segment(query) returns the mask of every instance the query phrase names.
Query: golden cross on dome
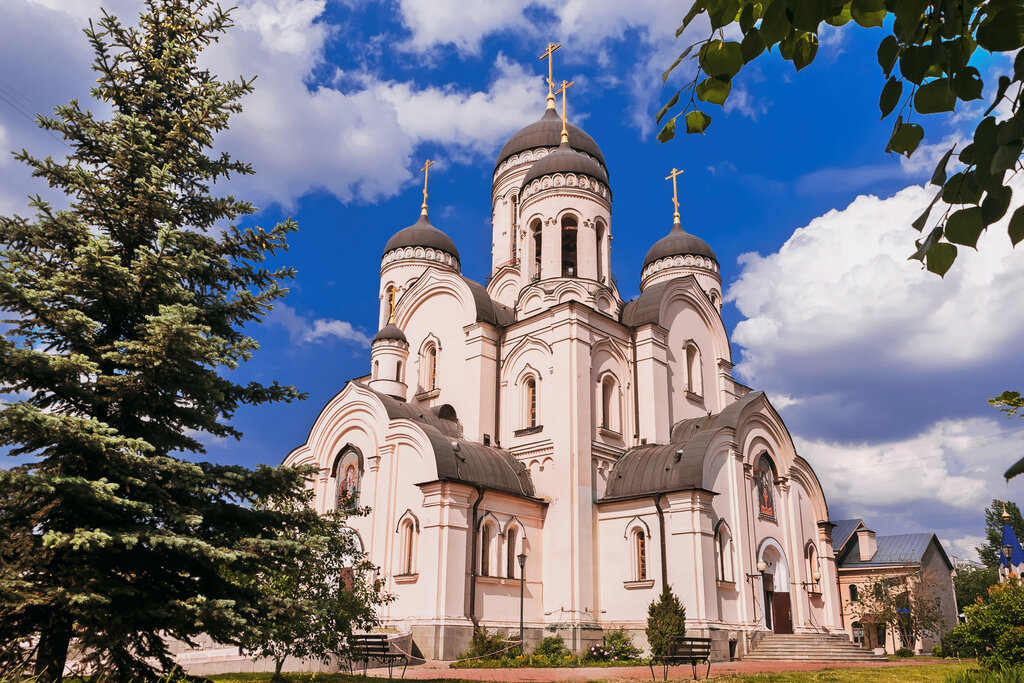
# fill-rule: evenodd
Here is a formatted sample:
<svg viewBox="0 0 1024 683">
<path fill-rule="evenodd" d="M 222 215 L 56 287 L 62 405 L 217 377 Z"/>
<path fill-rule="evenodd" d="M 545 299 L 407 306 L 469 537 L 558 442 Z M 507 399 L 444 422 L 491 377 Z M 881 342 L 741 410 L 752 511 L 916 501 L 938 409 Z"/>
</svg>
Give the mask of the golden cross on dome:
<svg viewBox="0 0 1024 683">
<path fill-rule="evenodd" d="M 427 189 L 428 183 L 429 167 L 436 163 L 428 159 L 427 159 L 423 167 L 419 171 L 424 173 L 423 202 L 421 208 L 421 215 L 427 215 L 427 200 L 428 194 Z"/>
<path fill-rule="evenodd" d="M 389 310 L 389 324 L 395 324 L 395 319 L 396 297 L 398 291 L 397 287 L 393 286 L 388 288 L 387 294 Z"/>
<path fill-rule="evenodd" d="M 562 94 L 562 121 L 561 142 L 568 143 L 567 129 L 566 108 L 566 90 L 574 84 L 574 81 L 569 81 L 563 80 L 560 89 L 553 94 L 555 95 Z"/>
<path fill-rule="evenodd" d="M 677 176 L 681 175 L 684 171 L 673 168 L 671 173 L 665 178 L 666 180 L 671 179 L 673 183 L 673 194 L 674 216 L 674 223 L 679 223 L 680 219 L 678 198 L 677 193 Z"/>
<path fill-rule="evenodd" d="M 549 43 L 545 52 L 540 56 L 540 60 L 548 59 L 549 74 L 547 80 L 549 87 L 549 92 L 547 98 L 548 108 L 555 108 L 553 72 L 553 52 L 561 47 L 561 44 Z"/>
</svg>

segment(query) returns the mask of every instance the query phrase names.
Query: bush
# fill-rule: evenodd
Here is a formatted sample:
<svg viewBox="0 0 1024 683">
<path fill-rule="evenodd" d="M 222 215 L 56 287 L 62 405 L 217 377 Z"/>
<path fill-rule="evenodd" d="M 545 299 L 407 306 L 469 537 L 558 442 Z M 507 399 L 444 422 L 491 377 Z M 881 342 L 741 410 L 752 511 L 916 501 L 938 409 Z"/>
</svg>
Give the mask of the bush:
<svg viewBox="0 0 1024 683">
<path fill-rule="evenodd" d="M 1024 664 L 1024 588 L 1019 579 L 1012 577 L 1007 581 L 989 588 L 989 600 L 964 607 L 967 623 L 958 625 L 952 632 L 962 639 L 961 656 L 974 654 L 983 667 L 993 670 L 1011 669 Z"/>
<path fill-rule="evenodd" d="M 959 624 L 943 636 L 941 643 L 942 656 L 948 658 L 955 658 L 960 659 L 977 657 L 977 649 L 972 645 L 968 645 L 966 624 Z"/>
<path fill-rule="evenodd" d="M 685 608 L 674 594 L 669 586 L 665 586 L 659 598 L 649 605 L 646 633 L 653 657 L 668 654 L 669 642 L 676 637 L 681 637 L 685 635 Z"/>
<path fill-rule="evenodd" d="M 915 654 L 913 649 L 905 647 L 902 647 L 895 651 L 895 656 L 900 658 L 913 657 Z"/>
<path fill-rule="evenodd" d="M 618 660 L 632 660 L 639 659 L 641 655 L 640 649 L 635 646 L 631 637 L 624 629 L 616 629 L 608 632 L 605 637 L 605 649 L 609 649 L 613 651 L 615 656 Z"/>
<path fill-rule="evenodd" d="M 931 649 L 931 655 L 935 657 L 942 657 L 943 655 L 942 644 L 935 644 Z"/>
<path fill-rule="evenodd" d="M 533 652 L 534 657 L 540 656 L 553 661 L 564 659 L 566 655 L 571 655 L 563 640 L 562 635 L 546 636 L 538 643 Z"/>
<path fill-rule="evenodd" d="M 456 657 L 461 660 L 472 658 L 498 658 L 499 654 L 506 657 L 513 657 L 518 654 L 518 647 L 510 650 L 505 650 L 509 644 L 503 641 L 501 635 L 489 633 L 485 628 L 479 628 L 474 630 L 469 649 Z"/>
</svg>

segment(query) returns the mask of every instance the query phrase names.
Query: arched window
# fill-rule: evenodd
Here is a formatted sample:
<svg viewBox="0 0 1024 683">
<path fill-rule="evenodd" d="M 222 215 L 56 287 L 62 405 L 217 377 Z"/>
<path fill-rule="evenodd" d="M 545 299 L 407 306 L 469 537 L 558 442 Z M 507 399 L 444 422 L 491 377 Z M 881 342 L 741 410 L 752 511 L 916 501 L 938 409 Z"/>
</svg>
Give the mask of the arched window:
<svg viewBox="0 0 1024 683">
<path fill-rule="evenodd" d="M 534 267 L 532 275 L 532 280 L 540 279 L 542 266 L 542 249 L 543 245 L 542 236 L 542 222 L 538 218 L 531 226 L 531 230 L 533 242 L 534 256 Z"/>
<path fill-rule="evenodd" d="M 859 602 L 859 593 L 857 585 L 852 585 L 849 587 L 850 601 L 853 602 Z"/>
<path fill-rule="evenodd" d="M 400 528 L 399 561 L 399 575 L 411 575 L 416 573 L 415 566 L 416 526 L 414 519 L 407 518 L 402 521 Z"/>
<path fill-rule="evenodd" d="M 537 384 L 535 378 L 531 377 L 524 382 L 525 416 L 524 423 L 526 427 L 537 427 Z"/>
<path fill-rule="evenodd" d="M 510 203 L 511 212 L 510 219 L 511 243 L 511 250 L 510 259 L 514 261 L 518 260 L 517 248 L 518 244 L 518 195 L 512 195 Z"/>
<path fill-rule="evenodd" d="M 733 570 L 734 562 L 734 551 L 731 530 L 725 520 L 720 520 L 716 526 L 715 535 L 715 559 L 716 579 L 720 581 L 733 582 L 734 578 Z"/>
<path fill-rule="evenodd" d="M 697 396 L 703 396 L 702 385 L 702 370 L 701 357 L 699 349 L 695 343 L 691 341 L 686 344 L 685 351 L 685 360 L 686 390 Z"/>
<path fill-rule="evenodd" d="M 379 375 L 379 361 L 375 360 L 373 364 L 373 368 L 372 377 L 373 379 L 377 379 Z"/>
<path fill-rule="evenodd" d="M 578 225 L 577 219 L 573 216 L 568 214 L 562 217 L 561 224 L 562 262 L 561 273 L 562 277 L 574 277 L 578 274 L 577 265 L 577 247 Z"/>
<path fill-rule="evenodd" d="M 396 367 L 396 373 L 395 380 L 401 383 L 402 379 L 402 362 L 398 360 Z"/>
<path fill-rule="evenodd" d="M 805 548 L 805 569 L 807 585 L 810 592 L 820 592 L 821 572 L 818 559 L 818 552 L 812 541 L 808 543 Z"/>
<path fill-rule="evenodd" d="M 642 529 L 635 529 L 632 534 L 634 581 L 641 581 L 646 580 L 648 576 L 647 571 L 647 556 L 646 537 Z"/>
<path fill-rule="evenodd" d="M 506 531 L 506 576 L 509 578 L 515 578 L 517 561 L 516 557 L 517 553 L 517 548 L 516 544 L 517 538 L 517 531 L 515 527 L 509 527 Z"/>
<path fill-rule="evenodd" d="M 492 537 L 492 529 L 490 524 L 483 524 L 480 534 L 481 544 L 480 576 L 490 576 L 490 565 Z"/>
<path fill-rule="evenodd" d="M 603 222 L 599 220 L 596 224 L 596 248 L 597 278 L 599 282 L 604 282 L 603 252 L 603 248 L 605 236 L 605 227 Z"/>
<path fill-rule="evenodd" d="M 601 427 L 605 429 L 616 431 L 621 431 L 619 423 L 619 395 L 616 378 L 610 374 L 605 376 L 601 383 Z"/>
<path fill-rule="evenodd" d="M 425 391 L 431 391 L 437 388 L 438 345 L 431 341 L 426 344 L 421 352 L 421 385 Z"/>
</svg>

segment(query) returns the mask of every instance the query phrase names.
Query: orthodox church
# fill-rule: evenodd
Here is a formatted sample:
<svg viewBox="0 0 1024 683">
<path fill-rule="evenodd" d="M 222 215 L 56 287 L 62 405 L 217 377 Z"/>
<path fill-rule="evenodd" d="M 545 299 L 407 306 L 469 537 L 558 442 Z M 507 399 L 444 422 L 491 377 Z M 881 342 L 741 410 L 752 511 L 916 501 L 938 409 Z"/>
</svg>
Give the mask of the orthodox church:
<svg viewBox="0 0 1024 683">
<path fill-rule="evenodd" d="M 390 237 L 381 253 L 379 330 L 372 342 L 370 373 L 346 383 L 321 411 L 304 442 L 286 457 L 286 465 L 316 465 L 320 473 L 314 484 L 318 510 L 328 510 L 353 498 L 372 513 L 352 521 L 360 542 L 395 601 L 382 608 L 382 624 L 411 632 L 415 646 L 428 658 L 449 658 L 466 648 L 474 626 L 518 632 L 522 596 L 527 645 L 556 632 L 577 652 L 598 641 L 607 629 L 626 628 L 643 647 L 648 604 L 669 584 L 686 607 L 688 635 L 712 637 L 716 659 L 745 655 L 757 633 L 843 633 L 829 518 L 824 493 L 809 463 L 798 455 L 786 427 L 766 396 L 733 379 L 730 342 L 722 320 L 721 267 L 710 244 L 683 229 L 677 207 L 668 233 L 651 247 L 639 270 L 640 296 L 624 303 L 610 269 L 613 194 L 608 166 L 595 140 L 565 119 L 565 80 L 556 94 L 550 72 L 552 45 L 546 53 L 549 63 L 547 107 L 540 119 L 511 136 L 495 160 L 492 189 L 492 270 L 486 287 L 460 274 L 461 254 L 451 238 L 427 219 L 427 164 L 420 219 Z"/>
</svg>

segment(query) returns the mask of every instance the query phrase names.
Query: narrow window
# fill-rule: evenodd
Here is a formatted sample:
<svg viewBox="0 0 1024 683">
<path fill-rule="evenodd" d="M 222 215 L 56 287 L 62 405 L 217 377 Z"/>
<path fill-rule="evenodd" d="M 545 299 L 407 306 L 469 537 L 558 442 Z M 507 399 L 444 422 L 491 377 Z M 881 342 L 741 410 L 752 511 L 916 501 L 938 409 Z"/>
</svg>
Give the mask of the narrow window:
<svg viewBox="0 0 1024 683">
<path fill-rule="evenodd" d="M 518 255 L 517 251 L 518 243 L 517 244 L 518 236 L 518 195 L 513 195 L 511 199 L 511 214 L 510 219 L 511 241 L 511 253 L 510 257 L 513 262 L 518 261 Z"/>
<path fill-rule="evenodd" d="M 373 366 L 373 371 L 372 375 L 373 379 L 377 379 L 379 375 L 379 361 L 375 360 Z"/>
<path fill-rule="evenodd" d="M 537 397 L 536 380 L 533 378 L 528 378 L 525 383 L 526 415 L 526 423 L 527 427 L 533 427 L 537 426 Z"/>
<path fill-rule="evenodd" d="M 618 418 L 616 388 L 616 383 L 614 377 L 608 376 L 602 381 L 601 388 L 602 403 L 601 424 L 602 428 L 613 430 L 618 430 Z"/>
<path fill-rule="evenodd" d="M 428 391 L 433 390 L 437 388 L 437 369 L 438 351 L 436 345 L 432 344 L 427 347 L 424 357 L 425 368 L 424 377 L 424 382 L 425 386 Z"/>
<path fill-rule="evenodd" d="M 491 531 L 490 526 L 485 524 L 482 529 L 481 534 L 481 563 L 480 576 L 489 576 L 489 568 Z"/>
<path fill-rule="evenodd" d="M 414 525 L 412 520 L 408 519 L 403 523 L 402 529 L 401 542 L 401 557 L 400 564 L 401 574 L 409 575 L 414 573 Z"/>
<path fill-rule="evenodd" d="M 697 346 L 691 342 L 686 347 L 685 351 L 686 373 L 686 390 L 698 396 L 702 396 L 702 372 L 700 352 Z"/>
<path fill-rule="evenodd" d="M 647 578 L 646 539 L 642 530 L 637 529 L 634 533 L 635 572 L 635 580 L 640 581 L 648 579 Z"/>
<path fill-rule="evenodd" d="M 597 278 L 599 282 L 604 282 L 603 263 L 603 248 L 605 233 L 605 227 L 603 222 L 597 221 L 596 240 L 596 248 Z"/>
<path fill-rule="evenodd" d="M 733 543 L 731 535 L 731 530 L 726 522 L 723 520 L 717 524 L 715 535 L 715 544 L 716 578 L 721 581 L 725 581 L 729 582 L 733 581 Z"/>
<path fill-rule="evenodd" d="M 534 255 L 534 268 L 532 276 L 534 280 L 540 279 L 542 266 L 542 222 L 538 219 L 532 224 L 531 229 L 533 239 Z"/>
<path fill-rule="evenodd" d="M 849 591 L 850 595 L 850 602 L 859 602 L 859 596 L 858 587 L 852 584 Z"/>
<path fill-rule="evenodd" d="M 578 226 L 576 218 L 570 215 L 562 217 L 561 226 L 562 258 L 562 277 L 575 277 L 577 274 L 577 246 Z"/>
<path fill-rule="evenodd" d="M 402 362 L 398 360 L 396 367 L 396 373 L 395 380 L 401 383 L 402 373 Z"/>
<path fill-rule="evenodd" d="M 507 559 L 506 576 L 509 578 L 515 578 L 516 558 L 516 544 L 517 536 L 515 528 L 510 528 L 506 531 Z"/>
</svg>

